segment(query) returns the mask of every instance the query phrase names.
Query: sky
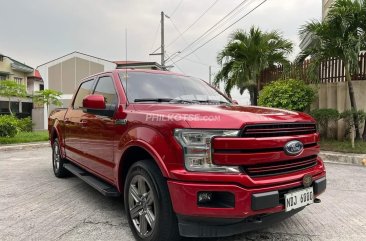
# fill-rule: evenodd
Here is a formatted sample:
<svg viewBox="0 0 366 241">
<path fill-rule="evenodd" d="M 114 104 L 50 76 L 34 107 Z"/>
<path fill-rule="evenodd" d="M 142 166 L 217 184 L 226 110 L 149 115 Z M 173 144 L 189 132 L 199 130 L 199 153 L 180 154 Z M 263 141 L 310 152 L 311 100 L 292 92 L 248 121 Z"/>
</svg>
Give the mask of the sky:
<svg viewBox="0 0 366 241">
<path fill-rule="evenodd" d="M 152 52 L 160 46 L 160 14 L 163 10 L 165 14 L 165 33 L 166 59 L 171 56 L 175 63 L 168 61 L 168 65 L 173 65 L 172 71 L 178 72 L 208 80 L 209 76 L 209 66 L 212 66 L 212 78 L 219 68 L 216 59 L 218 52 L 224 47 L 233 31 L 238 29 L 247 30 L 254 25 L 265 31 L 277 30 L 294 43 L 294 52 L 289 56 L 292 60 L 299 51 L 298 28 L 309 20 L 321 18 L 322 0 L 268 0 L 250 13 L 262 0 L 86 0 L 0 0 L 1 19 L 0 24 L 0 52 L 28 65 L 35 67 L 44 63 L 72 52 L 77 51 L 109 60 L 125 60 L 127 47 L 127 59 L 139 61 L 155 61 L 160 63 L 160 56 L 149 56 Z M 236 14 L 232 18 L 226 19 L 226 23 L 218 26 L 209 34 L 187 48 L 191 44 L 227 14 L 234 9 Z M 242 96 L 235 90 L 232 96 L 242 104 L 247 104 L 248 98 L 246 93 Z M 224 32 L 224 29 L 246 14 L 249 14 Z M 218 36 L 208 43 L 203 45 L 208 40 L 222 31 Z M 203 12 L 207 12 L 196 23 L 192 25 Z M 203 46 L 192 54 L 185 57 L 202 44 Z"/>
</svg>

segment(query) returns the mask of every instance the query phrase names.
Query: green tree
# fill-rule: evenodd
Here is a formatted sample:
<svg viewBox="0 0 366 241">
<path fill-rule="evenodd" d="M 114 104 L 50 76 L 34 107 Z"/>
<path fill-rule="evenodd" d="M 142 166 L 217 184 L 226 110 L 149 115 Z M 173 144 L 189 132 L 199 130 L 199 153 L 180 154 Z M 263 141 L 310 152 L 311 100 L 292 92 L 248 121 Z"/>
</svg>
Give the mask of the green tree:
<svg viewBox="0 0 366 241">
<path fill-rule="evenodd" d="M 0 96 L 6 97 L 8 100 L 8 108 L 11 115 L 13 115 L 13 113 L 11 109 L 11 98 L 14 97 L 19 98 L 26 97 L 27 94 L 25 85 L 19 84 L 17 82 L 10 80 L 2 80 L 4 81 L 0 81 Z"/>
<path fill-rule="evenodd" d="M 357 111 L 357 106 L 355 98 L 354 91 L 351 79 L 351 74 L 355 73 L 358 69 L 358 57 L 361 49 L 365 47 L 365 32 L 361 28 L 362 21 L 361 20 L 365 10 L 365 4 L 363 0 L 336 0 L 331 7 L 325 20 L 321 22 L 316 20 L 311 21 L 300 28 L 300 36 L 303 40 L 309 37 L 311 38 L 311 44 L 300 53 L 296 62 L 302 62 L 306 57 L 311 57 L 311 65 L 309 69 L 313 77 L 317 78 L 321 62 L 325 61 L 331 57 L 335 57 L 343 61 L 345 68 L 345 77 L 348 85 L 348 89 L 350 98 L 351 108 Z M 356 139 L 361 139 L 359 124 L 358 126 L 357 115 L 354 115 L 356 134 Z"/>
<path fill-rule="evenodd" d="M 38 104 L 46 104 L 46 110 L 48 114 L 49 106 L 50 105 L 61 106 L 62 104 L 63 103 L 59 100 L 60 98 L 62 93 L 55 90 L 49 89 L 44 89 L 46 90 L 36 91 L 33 97 L 33 101 Z"/>
<path fill-rule="evenodd" d="M 214 84 L 218 85 L 220 82 L 224 82 L 225 86 L 225 92 L 229 95 L 232 88 L 237 87 L 239 88 L 241 95 L 247 88 L 249 91 L 252 105 L 257 105 L 258 92 L 260 89 L 260 75 L 263 70 L 278 64 L 288 65 L 287 55 L 293 50 L 293 44 L 282 36 L 278 31 L 264 32 L 258 28 L 253 26 L 248 33 L 242 30 L 238 30 L 231 34 L 229 41 L 222 51 L 218 53 L 217 60 L 221 67 L 221 69 L 215 77 Z"/>
</svg>

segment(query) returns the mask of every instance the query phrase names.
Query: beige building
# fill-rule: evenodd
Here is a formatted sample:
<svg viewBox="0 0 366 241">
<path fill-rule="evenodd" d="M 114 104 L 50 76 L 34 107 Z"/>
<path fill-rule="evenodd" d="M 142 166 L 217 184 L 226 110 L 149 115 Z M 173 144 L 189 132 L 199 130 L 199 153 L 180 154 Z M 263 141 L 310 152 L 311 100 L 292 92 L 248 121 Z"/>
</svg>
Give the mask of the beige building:
<svg viewBox="0 0 366 241">
<path fill-rule="evenodd" d="M 334 1 L 335 0 L 322 0 L 322 18 L 324 19 L 326 16 L 328 12 L 330 7 Z"/>
<path fill-rule="evenodd" d="M 69 105 L 75 90 L 78 86 L 81 80 L 86 77 L 104 71 L 111 70 L 116 68 L 116 64 L 110 61 L 78 52 L 74 52 L 45 63 L 37 67 L 37 69 L 42 77 L 44 82 L 44 88 L 56 90 L 62 93 L 61 100 L 63 104 L 63 107 L 68 107 Z M 34 109 L 33 111 L 32 118 L 36 124 L 35 129 L 46 129 L 48 114 L 43 112 L 43 109 Z M 50 112 L 54 107 L 50 107 Z"/>
<path fill-rule="evenodd" d="M 33 68 L 10 57 L 0 53 L 0 81 L 5 80 L 12 80 L 18 83 L 26 86 L 27 92 L 30 97 L 35 91 L 42 89 L 43 82 L 39 74 Z M 24 116 L 30 115 L 32 108 L 32 98 L 20 98 L 22 99 L 15 98 L 11 98 L 11 108 L 13 113 L 23 113 L 23 117 Z M 8 99 L 0 96 L 0 114 L 2 113 L 6 114 L 9 113 L 8 106 Z"/>
<path fill-rule="evenodd" d="M 335 0 L 322 0 L 322 19 L 324 20 L 328 12 L 330 7 Z M 311 42 L 311 36 L 309 35 L 307 35 L 300 43 L 299 45 L 300 49 L 305 49 Z"/>
</svg>

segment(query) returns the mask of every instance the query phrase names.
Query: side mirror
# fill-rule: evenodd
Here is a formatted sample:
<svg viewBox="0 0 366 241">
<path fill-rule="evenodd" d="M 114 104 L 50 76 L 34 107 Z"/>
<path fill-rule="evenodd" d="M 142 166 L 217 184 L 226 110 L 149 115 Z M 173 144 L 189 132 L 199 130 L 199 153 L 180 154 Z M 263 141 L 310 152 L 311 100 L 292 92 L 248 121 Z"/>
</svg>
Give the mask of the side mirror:
<svg viewBox="0 0 366 241">
<path fill-rule="evenodd" d="M 100 110 L 104 110 L 106 107 L 106 105 L 105 101 L 104 96 L 100 95 L 87 95 L 83 100 L 83 108 L 89 109 Z"/>
<path fill-rule="evenodd" d="M 239 104 L 237 100 L 232 100 L 232 102 L 233 104 L 238 105 Z"/>
</svg>

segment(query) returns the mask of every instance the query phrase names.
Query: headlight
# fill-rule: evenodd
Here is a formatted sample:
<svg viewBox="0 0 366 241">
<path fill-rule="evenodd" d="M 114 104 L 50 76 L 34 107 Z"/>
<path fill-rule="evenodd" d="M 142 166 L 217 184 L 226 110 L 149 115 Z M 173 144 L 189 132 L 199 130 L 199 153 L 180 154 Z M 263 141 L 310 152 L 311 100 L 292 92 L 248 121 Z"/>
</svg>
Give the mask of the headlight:
<svg viewBox="0 0 366 241">
<path fill-rule="evenodd" d="M 212 163 L 211 146 L 211 141 L 213 137 L 218 136 L 223 137 L 228 136 L 237 136 L 239 132 L 238 130 L 211 130 L 189 129 L 176 129 L 174 133 L 175 137 L 182 146 L 184 151 L 184 155 L 185 165 L 186 169 L 190 171 L 203 172 L 212 172 L 235 173 L 239 173 L 240 171 L 238 166 L 219 166 Z"/>
</svg>

